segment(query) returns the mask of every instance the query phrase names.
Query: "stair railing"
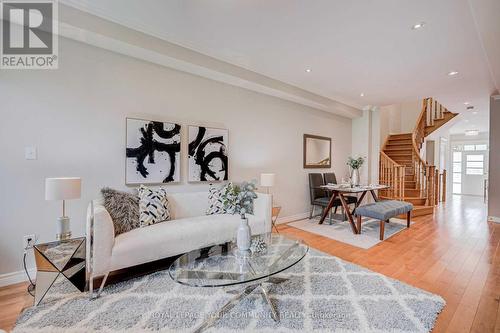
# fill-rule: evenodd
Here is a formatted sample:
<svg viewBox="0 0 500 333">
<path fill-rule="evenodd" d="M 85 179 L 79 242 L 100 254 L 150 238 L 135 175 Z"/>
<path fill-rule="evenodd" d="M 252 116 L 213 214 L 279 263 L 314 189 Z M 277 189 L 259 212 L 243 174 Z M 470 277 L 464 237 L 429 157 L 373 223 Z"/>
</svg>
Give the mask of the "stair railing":
<svg viewBox="0 0 500 333">
<path fill-rule="evenodd" d="M 390 186 L 388 189 L 381 191 L 381 195 L 387 197 L 392 198 L 398 200 L 404 200 L 405 184 L 405 166 L 398 164 L 382 151 L 381 151 L 380 155 L 379 176 L 379 184 Z"/>
<path fill-rule="evenodd" d="M 440 180 L 439 199 L 440 202 L 446 202 L 447 189 L 446 185 L 447 181 L 447 172 L 445 168 L 440 176 Z"/>
<path fill-rule="evenodd" d="M 446 179 L 446 171 L 444 171 L 444 176 L 440 175 L 435 166 L 430 165 L 420 157 L 420 150 L 424 142 L 426 134 L 426 126 L 433 126 L 436 119 L 442 119 L 446 109 L 439 103 L 431 98 L 427 98 L 423 100 L 422 111 L 418 119 L 412 135 L 412 165 L 414 169 L 416 188 L 420 190 L 420 194 L 422 198 L 426 198 L 426 204 L 432 206 L 436 205 L 441 201 L 445 201 L 445 194 L 441 195 L 441 189 L 446 190 L 446 185 L 441 182 Z"/>
<path fill-rule="evenodd" d="M 428 198 L 429 181 L 429 165 L 424 161 L 420 155 L 420 150 L 425 138 L 425 128 L 428 123 L 433 121 L 432 102 L 431 97 L 423 100 L 422 110 L 412 134 L 412 165 L 415 177 L 416 187 L 420 191 L 420 196 Z"/>
</svg>

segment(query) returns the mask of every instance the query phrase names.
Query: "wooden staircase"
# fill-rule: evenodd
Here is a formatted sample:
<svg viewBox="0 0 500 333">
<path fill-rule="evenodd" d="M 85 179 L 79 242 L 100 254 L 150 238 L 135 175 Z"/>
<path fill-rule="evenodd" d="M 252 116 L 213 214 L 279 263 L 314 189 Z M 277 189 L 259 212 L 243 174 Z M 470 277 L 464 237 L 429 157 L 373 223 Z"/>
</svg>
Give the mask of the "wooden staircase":
<svg viewBox="0 0 500 333">
<path fill-rule="evenodd" d="M 379 182 L 390 186 L 389 190 L 381 191 L 380 197 L 384 199 L 395 199 L 410 202 L 415 206 L 413 216 L 433 214 L 435 206 L 441 201 L 445 201 L 446 187 L 446 169 L 441 175 L 436 167 L 429 165 L 421 158 L 420 153 L 425 137 L 453 119 L 457 114 L 449 111 L 430 97 L 423 100 L 422 111 L 418 119 L 413 133 L 392 134 L 388 136 L 380 154 Z"/>
</svg>

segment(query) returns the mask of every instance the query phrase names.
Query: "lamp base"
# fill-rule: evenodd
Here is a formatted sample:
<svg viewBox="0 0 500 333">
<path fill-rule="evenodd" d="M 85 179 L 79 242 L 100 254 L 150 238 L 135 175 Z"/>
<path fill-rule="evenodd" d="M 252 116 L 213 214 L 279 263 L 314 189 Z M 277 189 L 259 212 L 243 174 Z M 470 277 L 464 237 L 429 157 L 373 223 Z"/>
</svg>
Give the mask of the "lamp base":
<svg viewBox="0 0 500 333">
<path fill-rule="evenodd" d="M 61 240 L 66 240 L 71 238 L 70 224 L 70 220 L 69 217 L 64 216 L 58 218 L 58 233 L 56 234 L 56 238 L 58 241 Z"/>
</svg>

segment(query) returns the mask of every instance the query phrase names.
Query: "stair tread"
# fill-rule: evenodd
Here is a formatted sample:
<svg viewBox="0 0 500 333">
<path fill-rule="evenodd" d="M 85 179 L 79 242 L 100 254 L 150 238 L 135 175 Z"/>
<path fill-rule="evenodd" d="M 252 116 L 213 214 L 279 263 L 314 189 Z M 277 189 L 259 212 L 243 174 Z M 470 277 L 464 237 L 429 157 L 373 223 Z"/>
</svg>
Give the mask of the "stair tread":
<svg viewBox="0 0 500 333">
<path fill-rule="evenodd" d="M 389 151 L 407 151 L 407 150 L 411 152 L 412 151 L 412 147 L 402 147 L 399 145 L 391 145 L 391 146 L 384 149 L 384 150 Z"/>
<path fill-rule="evenodd" d="M 385 154 L 391 156 L 412 156 L 412 152 L 408 152 L 403 150 L 397 150 L 393 151 L 389 150 L 390 151 L 384 151 Z"/>
</svg>

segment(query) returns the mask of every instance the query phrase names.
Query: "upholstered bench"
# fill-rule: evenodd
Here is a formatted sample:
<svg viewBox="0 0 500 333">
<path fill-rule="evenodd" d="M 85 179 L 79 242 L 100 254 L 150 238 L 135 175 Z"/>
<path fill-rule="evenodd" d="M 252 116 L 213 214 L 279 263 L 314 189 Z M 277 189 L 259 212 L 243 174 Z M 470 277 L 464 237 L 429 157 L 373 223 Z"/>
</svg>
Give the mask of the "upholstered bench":
<svg viewBox="0 0 500 333">
<path fill-rule="evenodd" d="M 385 201 L 381 201 L 373 203 L 367 204 L 357 207 L 354 213 L 357 217 L 357 225 L 358 233 L 361 233 L 361 220 L 362 216 L 371 218 L 376 219 L 380 221 L 380 240 L 384 240 L 384 233 L 385 223 L 390 221 L 389 219 L 397 216 L 403 214 L 407 214 L 407 228 L 411 227 L 410 226 L 411 216 L 411 212 L 413 209 L 413 205 L 410 203 L 402 201 L 390 200 Z"/>
</svg>

